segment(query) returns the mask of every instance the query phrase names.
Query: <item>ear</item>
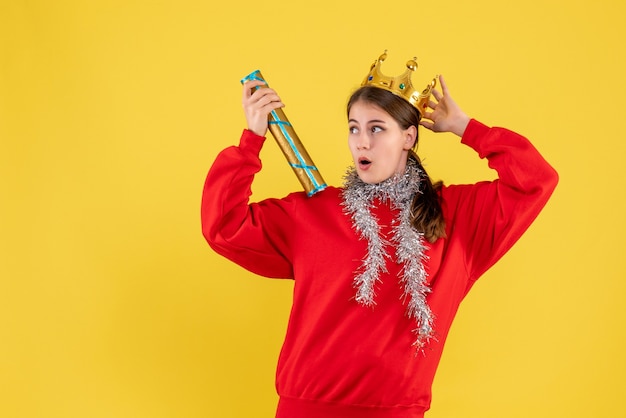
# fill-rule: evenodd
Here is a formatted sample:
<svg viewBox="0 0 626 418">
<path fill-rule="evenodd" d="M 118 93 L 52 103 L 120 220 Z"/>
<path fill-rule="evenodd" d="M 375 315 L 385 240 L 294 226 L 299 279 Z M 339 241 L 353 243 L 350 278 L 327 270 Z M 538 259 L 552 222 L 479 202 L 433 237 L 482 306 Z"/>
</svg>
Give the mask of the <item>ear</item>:
<svg viewBox="0 0 626 418">
<path fill-rule="evenodd" d="M 404 131 L 405 136 L 405 140 L 403 148 L 404 150 L 408 150 L 412 149 L 415 143 L 417 136 L 417 127 L 416 127 L 412 125 Z"/>
</svg>

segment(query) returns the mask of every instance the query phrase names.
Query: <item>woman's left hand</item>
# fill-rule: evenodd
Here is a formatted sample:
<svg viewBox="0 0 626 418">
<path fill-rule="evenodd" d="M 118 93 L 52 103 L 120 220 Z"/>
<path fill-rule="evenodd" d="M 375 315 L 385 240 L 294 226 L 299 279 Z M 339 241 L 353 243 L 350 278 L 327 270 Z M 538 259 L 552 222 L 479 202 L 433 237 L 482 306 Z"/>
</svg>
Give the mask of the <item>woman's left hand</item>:
<svg viewBox="0 0 626 418">
<path fill-rule="evenodd" d="M 431 112 L 425 112 L 419 124 L 434 132 L 451 132 L 462 137 L 469 122 L 470 118 L 463 112 L 450 95 L 443 76 L 439 75 L 439 79 L 441 86 L 441 92 L 435 89 L 431 91 L 436 101 L 430 100 L 429 105 Z"/>
</svg>

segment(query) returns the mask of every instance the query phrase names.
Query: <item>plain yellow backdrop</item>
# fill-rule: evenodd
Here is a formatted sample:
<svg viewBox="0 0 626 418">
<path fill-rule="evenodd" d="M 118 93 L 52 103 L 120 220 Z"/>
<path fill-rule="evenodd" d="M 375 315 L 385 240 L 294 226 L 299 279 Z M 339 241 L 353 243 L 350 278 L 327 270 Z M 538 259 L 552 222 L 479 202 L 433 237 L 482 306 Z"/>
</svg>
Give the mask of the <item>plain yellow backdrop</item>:
<svg viewBox="0 0 626 418">
<path fill-rule="evenodd" d="M 285 111 L 327 182 L 338 185 L 349 162 L 344 109 L 347 96 L 361 81 L 373 60 L 386 48 L 390 53 L 382 71 L 392 75 L 401 72 L 407 59 L 417 56 L 420 67 L 412 80 L 424 85 L 436 74 L 444 74 L 454 97 L 469 114 L 487 124 L 508 127 L 529 137 L 560 174 L 560 185 L 542 214 L 511 252 L 481 279 L 465 301 L 453 326 L 435 383 L 431 417 L 625 417 L 626 285 L 624 130 L 626 7 L 618 0 L 505 2 L 496 0 L 418 2 L 332 1 L 219 2 L 195 0 L 55 0 L 2 0 L 0 8 L 0 416 L 49 418 L 116 417 L 271 417 L 275 409 L 274 370 L 289 311 L 292 283 L 256 277 L 212 253 L 200 233 L 199 206 L 204 176 L 218 151 L 236 142 L 244 125 L 239 78 L 258 68 L 286 102 Z M 420 152 L 432 177 L 451 183 L 465 183 L 494 177 L 494 173 L 454 136 L 422 132 Z M 279 197 L 301 187 L 271 139 L 262 152 L 264 167 L 255 184 L 253 198 Z"/>
</svg>

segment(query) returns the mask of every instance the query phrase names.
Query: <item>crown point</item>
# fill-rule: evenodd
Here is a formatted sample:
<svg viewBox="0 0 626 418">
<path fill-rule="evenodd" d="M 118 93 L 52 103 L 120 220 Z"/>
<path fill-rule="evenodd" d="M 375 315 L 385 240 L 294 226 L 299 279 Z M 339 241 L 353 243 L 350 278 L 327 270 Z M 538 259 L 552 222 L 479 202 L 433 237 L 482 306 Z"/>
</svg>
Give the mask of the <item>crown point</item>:
<svg viewBox="0 0 626 418">
<path fill-rule="evenodd" d="M 409 69 L 412 71 L 416 71 L 416 70 L 418 66 L 416 61 L 415 60 L 416 58 L 412 59 L 414 60 L 409 60 L 406 65 L 408 69 Z"/>
</svg>

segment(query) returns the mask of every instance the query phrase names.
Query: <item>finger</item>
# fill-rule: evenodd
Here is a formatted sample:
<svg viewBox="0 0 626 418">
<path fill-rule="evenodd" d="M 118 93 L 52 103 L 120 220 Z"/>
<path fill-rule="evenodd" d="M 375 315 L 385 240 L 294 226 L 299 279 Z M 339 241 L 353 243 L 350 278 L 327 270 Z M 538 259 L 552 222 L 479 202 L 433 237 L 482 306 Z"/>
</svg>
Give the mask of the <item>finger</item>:
<svg viewBox="0 0 626 418">
<path fill-rule="evenodd" d="M 271 103 L 278 102 L 278 103 L 282 102 L 280 98 L 277 93 L 272 90 L 268 89 L 262 89 L 262 91 L 255 92 L 251 98 L 251 103 L 255 104 L 261 107 Z"/>
<path fill-rule="evenodd" d="M 423 119 L 432 120 L 430 121 L 434 120 L 432 118 L 433 112 L 424 112 L 422 116 L 422 121 Z"/>
<path fill-rule="evenodd" d="M 422 119 L 419 124 L 427 129 L 432 130 L 433 130 L 434 124 L 433 122 L 426 120 L 424 120 Z"/>
<path fill-rule="evenodd" d="M 280 101 L 275 101 L 277 102 L 272 102 L 267 105 L 265 109 L 269 109 L 268 113 L 279 108 L 282 108 L 286 105 Z"/>
<path fill-rule="evenodd" d="M 433 89 L 432 92 L 432 94 L 438 102 L 443 98 L 443 94 L 439 91 L 435 89 Z"/>
<path fill-rule="evenodd" d="M 271 102 L 264 105 L 258 109 L 259 112 L 266 115 L 279 108 L 283 108 L 284 104 L 281 102 Z"/>
<path fill-rule="evenodd" d="M 250 81 L 246 81 L 243 85 L 243 98 L 244 100 L 248 98 L 256 91 L 258 86 L 259 87 L 267 84 L 265 82 L 261 80 L 248 80 Z"/>
<path fill-rule="evenodd" d="M 269 88 L 259 88 L 251 94 L 243 99 L 242 104 L 243 102 L 244 107 L 259 107 L 265 105 L 270 102 L 275 101 L 280 101 L 280 98 L 275 91 Z"/>
<path fill-rule="evenodd" d="M 443 76 L 441 75 L 439 75 L 439 79 L 441 86 L 442 91 L 444 96 L 448 96 L 449 95 L 449 91 L 446 83 Z"/>
<path fill-rule="evenodd" d="M 249 107 L 244 106 L 246 113 L 252 116 L 259 117 L 266 119 L 268 114 L 279 108 L 283 108 L 284 104 L 280 101 L 268 101 L 264 99 L 262 102 L 258 102 L 253 105 L 247 106 Z"/>
<path fill-rule="evenodd" d="M 431 100 L 429 100 L 428 105 L 429 108 L 434 109 L 435 109 L 438 103 L 435 102 Z"/>
</svg>

